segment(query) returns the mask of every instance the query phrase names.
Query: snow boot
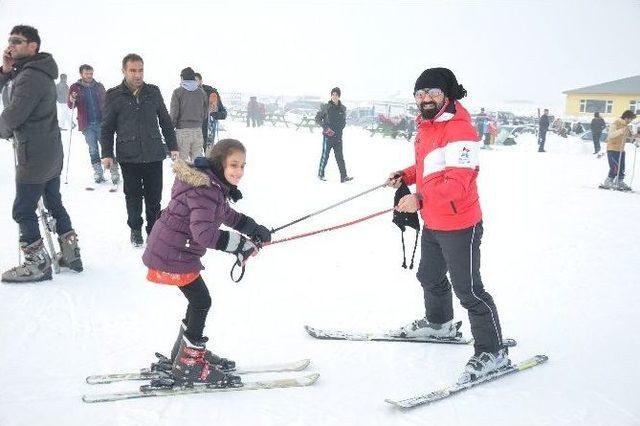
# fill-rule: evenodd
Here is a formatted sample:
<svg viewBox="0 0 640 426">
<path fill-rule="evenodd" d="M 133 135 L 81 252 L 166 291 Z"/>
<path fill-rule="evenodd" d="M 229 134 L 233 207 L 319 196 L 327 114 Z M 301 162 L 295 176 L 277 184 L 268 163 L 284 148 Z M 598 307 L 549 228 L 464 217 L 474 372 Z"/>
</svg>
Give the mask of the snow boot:
<svg viewBox="0 0 640 426">
<path fill-rule="evenodd" d="M 131 244 L 135 247 L 141 247 L 144 243 L 144 241 L 142 235 L 142 231 L 138 229 L 138 230 L 131 229 L 130 238 Z"/>
<path fill-rule="evenodd" d="M 72 269 L 73 271 L 80 272 L 83 270 L 83 266 L 80 254 L 80 250 L 78 244 L 78 237 L 74 230 L 71 230 L 57 237 L 58 239 L 62 255 L 59 261 L 60 266 L 66 267 Z"/>
<path fill-rule="evenodd" d="M 206 351 L 205 340 L 191 342 L 187 336 L 183 335 L 171 372 L 172 378 L 177 385 L 182 386 L 191 386 L 199 384 L 217 388 L 238 387 L 242 386 L 242 382 L 240 377 L 225 373 L 205 359 Z"/>
<path fill-rule="evenodd" d="M 105 182 L 104 176 L 103 174 L 103 170 L 102 166 L 100 162 L 95 162 L 97 163 L 92 163 L 92 167 L 94 172 L 94 182 L 98 184 L 101 183 Z"/>
<path fill-rule="evenodd" d="M 464 370 L 457 383 L 462 384 L 476 380 L 482 377 L 495 372 L 505 367 L 509 366 L 511 362 L 508 357 L 508 352 L 506 348 L 504 348 L 494 353 L 490 352 L 483 352 L 477 355 L 472 356 L 467 363 Z"/>
<path fill-rule="evenodd" d="M 113 186 L 114 185 L 118 185 L 120 181 L 120 173 L 118 164 L 114 162 L 111 166 L 110 169 L 111 178 Z"/>
<path fill-rule="evenodd" d="M 353 177 L 346 176 L 342 178 L 341 179 L 341 183 L 343 183 L 348 182 L 353 180 Z"/>
<path fill-rule="evenodd" d="M 404 337 L 415 338 L 419 337 L 434 338 L 440 338 L 444 339 L 457 337 L 458 327 L 452 320 L 442 324 L 430 323 L 426 318 L 422 318 L 398 329 L 390 330 L 387 334 L 397 337 Z"/>
<path fill-rule="evenodd" d="M 6 282 L 16 283 L 37 282 L 52 279 L 51 259 L 44 246 L 42 238 L 28 245 L 26 242 L 20 242 L 20 248 L 24 255 L 24 260 L 23 264 L 15 267 L 3 273 L 1 281 Z"/>
</svg>

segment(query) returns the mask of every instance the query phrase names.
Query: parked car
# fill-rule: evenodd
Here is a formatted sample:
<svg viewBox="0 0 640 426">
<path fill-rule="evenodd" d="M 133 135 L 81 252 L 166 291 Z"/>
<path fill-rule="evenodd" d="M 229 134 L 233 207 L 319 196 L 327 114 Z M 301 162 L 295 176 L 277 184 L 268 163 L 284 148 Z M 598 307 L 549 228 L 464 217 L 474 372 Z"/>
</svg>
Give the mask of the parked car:
<svg viewBox="0 0 640 426">
<path fill-rule="evenodd" d="M 579 138 L 585 142 L 593 142 L 593 139 L 591 130 L 587 130 L 587 131 L 583 133 Z M 608 134 L 607 130 L 604 130 L 601 135 L 600 140 L 601 143 L 604 143 L 606 141 Z"/>
<path fill-rule="evenodd" d="M 515 139 L 521 134 L 527 133 L 534 134 L 536 133 L 536 127 L 532 125 L 506 125 L 500 127 L 495 142 L 497 144 L 509 146 L 510 145 L 515 145 L 516 143 Z"/>
</svg>

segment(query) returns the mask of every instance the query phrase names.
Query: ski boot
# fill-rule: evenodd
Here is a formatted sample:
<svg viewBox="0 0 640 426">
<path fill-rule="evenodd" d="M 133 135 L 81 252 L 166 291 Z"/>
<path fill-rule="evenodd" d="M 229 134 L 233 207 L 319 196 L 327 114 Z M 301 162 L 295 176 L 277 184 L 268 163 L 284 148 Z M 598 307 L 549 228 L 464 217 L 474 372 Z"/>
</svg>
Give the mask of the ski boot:
<svg viewBox="0 0 640 426">
<path fill-rule="evenodd" d="M 170 359 L 159 353 L 155 354 L 159 361 L 151 364 L 151 371 L 166 372 L 170 372 L 174 361 L 178 353 L 183 336 L 186 329 L 184 322 L 181 322 L 179 333 L 171 352 L 171 357 Z M 206 350 L 205 356 L 205 360 L 214 365 L 224 372 L 229 372 L 235 370 L 236 366 L 235 361 L 220 357 L 209 350 Z M 209 338 L 203 337 L 203 341 L 207 342 Z"/>
<path fill-rule="evenodd" d="M 114 162 L 111 166 L 110 169 L 111 178 L 113 186 L 117 186 L 119 184 L 120 180 L 120 173 L 118 164 Z"/>
<path fill-rule="evenodd" d="M 206 354 L 205 339 L 193 342 L 185 335 L 183 335 L 177 355 L 173 363 L 171 374 L 171 378 L 176 386 L 191 387 L 195 385 L 204 385 L 208 387 L 224 388 L 231 387 L 239 387 L 243 385 L 240 377 L 223 372 L 217 367 L 206 360 Z"/>
<path fill-rule="evenodd" d="M 599 184 L 599 188 L 604 189 L 614 189 L 615 187 L 615 185 L 614 178 L 607 177 L 605 181 L 600 185 Z"/>
<path fill-rule="evenodd" d="M 616 184 L 614 189 L 625 192 L 632 191 L 632 188 L 627 185 L 623 180 L 617 180 Z"/>
<path fill-rule="evenodd" d="M 78 237 L 74 230 L 71 230 L 58 237 L 59 244 L 61 249 L 62 255 L 59 261 L 60 266 L 67 267 L 77 272 L 81 272 L 83 270 L 83 266 L 78 245 Z"/>
<path fill-rule="evenodd" d="M 508 351 L 505 347 L 494 353 L 490 352 L 485 352 L 472 356 L 467 363 L 464 371 L 458 380 L 458 384 L 462 384 L 477 380 L 478 379 L 495 372 L 512 364 L 508 357 Z"/>
<path fill-rule="evenodd" d="M 388 334 L 395 337 L 404 337 L 413 338 L 422 337 L 440 339 L 453 339 L 462 335 L 458 333 L 461 323 L 455 323 L 451 320 L 443 324 L 430 323 L 425 317 L 412 322 L 411 324 L 389 331 Z"/>
<path fill-rule="evenodd" d="M 44 246 L 42 238 L 28 245 L 26 242 L 20 242 L 20 249 L 24 255 L 24 260 L 23 264 L 10 269 L 2 274 L 2 282 L 16 283 L 37 282 L 52 279 L 51 259 Z"/>
</svg>

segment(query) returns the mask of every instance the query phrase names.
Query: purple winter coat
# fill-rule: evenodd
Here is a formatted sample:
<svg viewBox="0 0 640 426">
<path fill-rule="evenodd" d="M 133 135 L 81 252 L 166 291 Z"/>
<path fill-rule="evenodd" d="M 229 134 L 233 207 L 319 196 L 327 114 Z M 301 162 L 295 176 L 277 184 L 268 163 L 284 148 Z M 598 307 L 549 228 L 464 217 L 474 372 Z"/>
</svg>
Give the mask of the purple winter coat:
<svg viewBox="0 0 640 426">
<path fill-rule="evenodd" d="M 174 164 L 175 179 L 169 204 L 155 223 L 147 242 L 147 246 L 142 258 L 145 265 L 149 268 L 165 272 L 182 274 L 195 272 L 205 269 L 200 260 L 208 247 L 214 249 L 221 234 L 219 227 L 223 224 L 232 228 L 241 220 L 241 214 L 233 210 L 228 203 L 229 188 L 224 184 L 210 171 L 192 167 L 182 160 L 177 160 Z"/>
</svg>

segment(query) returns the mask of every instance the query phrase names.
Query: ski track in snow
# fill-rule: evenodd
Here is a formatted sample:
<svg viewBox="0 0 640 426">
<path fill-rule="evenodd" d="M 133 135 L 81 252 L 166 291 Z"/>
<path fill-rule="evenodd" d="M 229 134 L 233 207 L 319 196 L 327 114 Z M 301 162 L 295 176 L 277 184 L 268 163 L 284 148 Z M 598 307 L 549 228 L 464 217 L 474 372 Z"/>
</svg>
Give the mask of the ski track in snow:
<svg viewBox="0 0 640 426">
<path fill-rule="evenodd" d="M 551 358 L 541 367 L 473 389 L 447 400 L 405 412 L 389 407 L 383 399 L 432 391 L 455 381 L 473 350 L 468 346 L 326 341 L 309 338 L 302 325 L 359 330 L 383 330 L 407 323 L 423 315 L 422 292 L 414 271 L 401 269 L 400 233 L 388 214 L 344 229 L 268 247 L 249 261 L 245 278 L 237 285 L 228 279 L 233 257 L 213 250 L 204 256 L 205 276 L 214 300 L 205 331 L 215 352 L 249 365 L 309 357 L 313 361 L 306 372 L 320 372 L 319 382 L 308 388 L 173 397 L 88 405 L 81 402 L 81 394 L 133 389 L 140 384 L 85 385 L 86 375 L 134 370 L 149 365 L 155 351 L 169 352 L 187 303 L 175 288 L 147 283 L 140 250 L 129 246 L 123 191 L 83 190 L 92 177 L 83 136 L 74 131 L 68 185 L 62 185 L 63 199 L 79 235 L 85 271 L 80 274 L 65 271 L 44 284 L 0 285 L 0 375 L 4 389 L 0 396 L 0 425 L 164 425 L 185 424 L 336 425 L 416 425 L 429 424 L 466 425 L 631 425 L 640 423 L 640 406 L 635 391 L 640 338 L 632 329 L 639 319 L 637 244 L 640 239 L 640 199 L 634 195 L 592 190 L 606 177 L 607 160 L 592 158 L 592 144 L 549 134 L 546 154 L 537 154 L 534 136 L 522 135 L 515 146 L 482 151 L 479 184 L 485 227 L 482 245 L 483 282 L 496 301 L 505 335 L 519 340 L 509 353 L 514 361 L 542 352 Z M 321 146 L 321 133 L 267 126 L 253 130 L 227 120 L 221 136 L 239 138 L 248 148 L 246 174 L 240 186 L 245 198 L 234 207 L 273 228 L 382 183 L 389 172 L 412 164 L 412 143 L 375 136 L 359 128 L 346 128 L 344 140 L 345 161 L 353 181 L 341 185 L 333 155 L 327 166 L 327 183 L 316 179 Z M 384 188 L 274 234 L 282 238 L 342 223 L 391 207 L 393 191 Z M 16 265 L 17 228 L 10 215 L 14 191 L 11 146 L 4 142 L 0 146 L 0 187 L 6 199 L 0 206 L 3 235 L 0 245 L 3 270 Z M 166 160 L 163 208 L 168 201 L 173 178 Z M 470 334 L 465 311 L 455 302 L 456 319 L 463 320 L 463 333 Z M 415 236 L 411 230 L 404 236 L 410 247 Z M 632 166 L 633 149 L 628 149 L 628 168 Z M 66 156 L 68 136 L 63 133 Z"/>
</svg>

